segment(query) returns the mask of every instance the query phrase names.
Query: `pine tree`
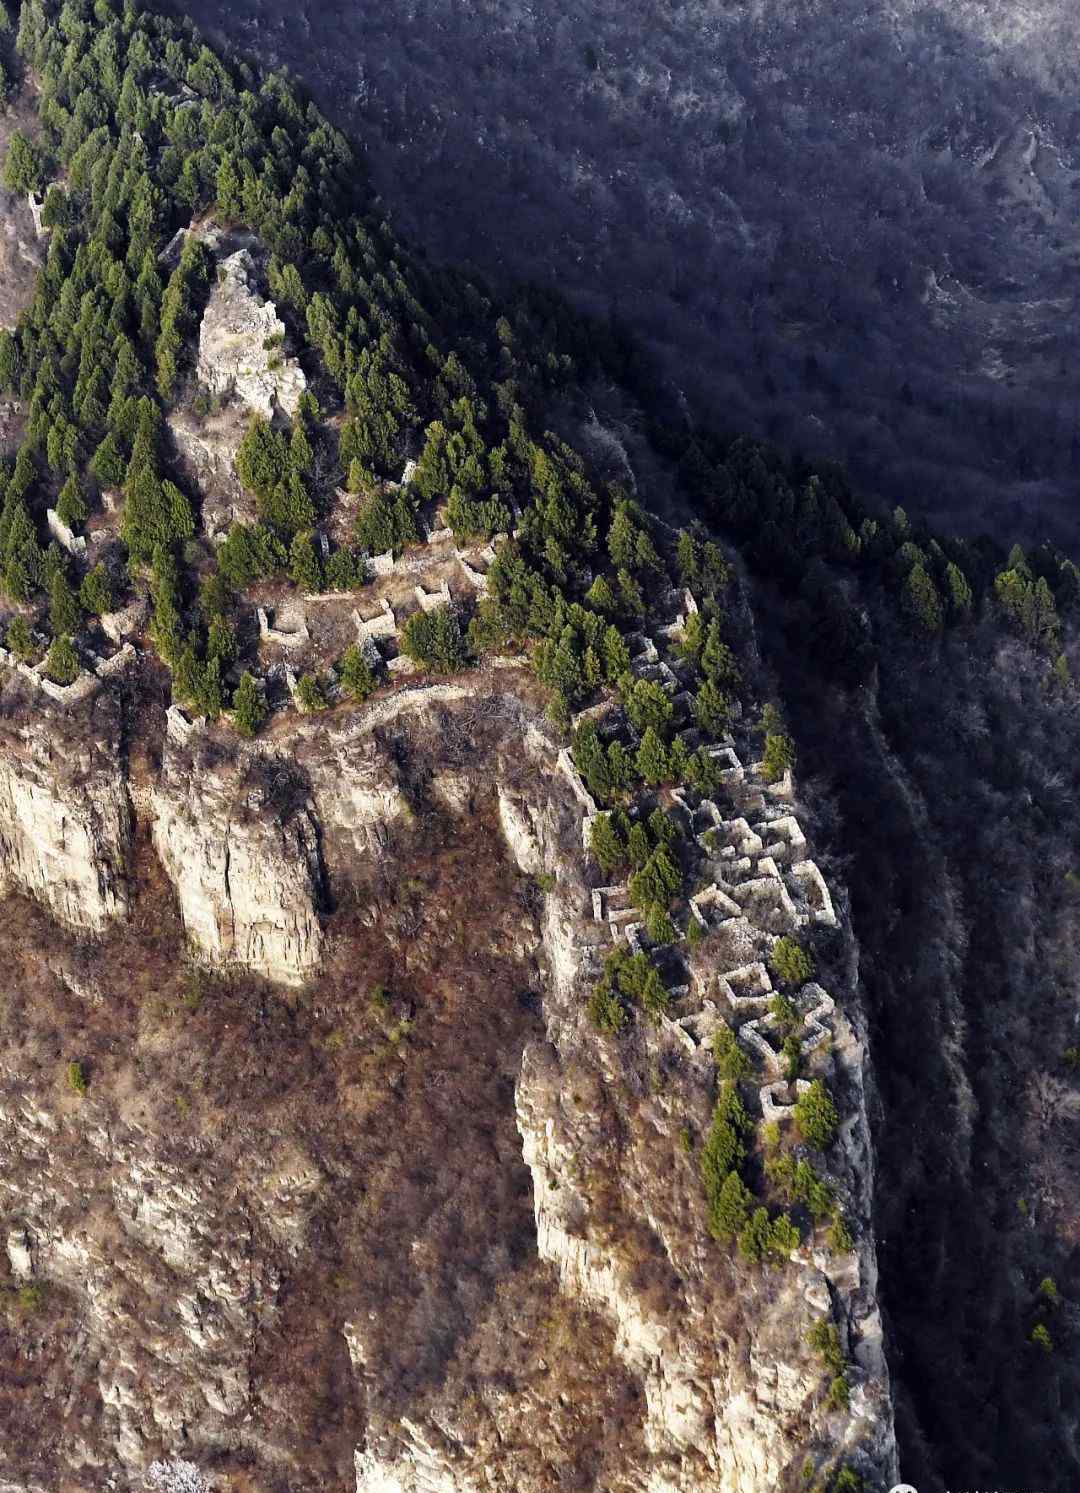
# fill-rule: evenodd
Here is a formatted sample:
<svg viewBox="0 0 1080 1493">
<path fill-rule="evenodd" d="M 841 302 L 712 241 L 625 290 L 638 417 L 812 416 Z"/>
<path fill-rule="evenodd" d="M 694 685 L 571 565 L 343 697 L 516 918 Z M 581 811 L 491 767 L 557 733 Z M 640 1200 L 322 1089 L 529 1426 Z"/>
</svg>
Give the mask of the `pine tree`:
<svg viewBox="0 0 1080 1493">
<path fill-rule="evenodd" d="M 100 562 L 85 575 L 80 588 L 79 597 L 80 603 L 84 610 L 92 615 L 101 616 L 110 612 L 113 608 L 113 600 L 112 589 L 107 570 L 103 563 Z"/>
<path fill-rule="evenodd" d="M 908 610 L 925 632 L 933 634 L 941 631 L 944 621 L 944 613 L 941 598 L 930 575 L 921 563 L 916 563 L 909 572 L 905 585 L 905 599 Z"/>
<path fill-rule="evenodd" d="M 951 607 L 954 615 L 962 620 L 970 617 L 973 607 L 973 596 L 970 584 L 960 567 L 950 561 L 947 567 L 946 574 L 949 586 Z"/>
<path fill-rule="evenodd" d="M 611 814 L 603 813 L 596 816 L 590 829 L 590 851 L 604 872 L 609 875 L 625 862 L 627 855 L 627 848 L 622 842 L 613 824 Z"/>
<path fill-rule="evenodd" d="M 839 1123 L 839 1119 L 835 1106 L 822 1080 L 815 1080 L 804 1094 L 800 1096 L 795 1105 L 795 1120 L 802 1138 L 814 1149 L 824 1151 L 833 1143 Z"/>
<path fill-rule="evenodd" d="M 206 652 L 208 661 L 217 663 L 221 671 L 227 671 L 237 658 L 237 642 L 234 628 L 227 618 L 220 613 L 212 617 L 208 631 Z"/>
<path fill-rule="evenodd" d="M 377 681 L 374 670 L 358 645 L 354 644 L 346 648 L 340 663 L 339 674 L 342 686 L 356 702 L 361 703 L 367 700 L 377 689 Z"/>
<path fill-rule="evenodd" d="M 722 1242 L 729 1242 L 737 1237 L 744 1228 L 749 1217 L 752 1200 L 752 1195 L 736 1170 L 730 1170 L 723 1179 L 709 1207 L 709 1227 L 713 1237 Z"/>
<path fill-rule="evenodd" d="M 645 825 L 639 821 L 632 826 L 629 834 L 627 852 L 630 864 L 638 870 L 643 869 L 648 862 L 652 853 L 652 846 Z"/>
<path fill-rule="evenodd" d="M 656 945 L 667 945 L 675 942 L 677 935 L 676 929 L 666 908 L 655 903 L 648 911 L 646 919 L 646 928 L 650 941 Z"/>
<path fill-rule="evenodd" d="M 660 1017 L 666 1013 L 670 1005 L 670 996 L 656 967 L 649 962 L 643 976 L 638 997 L 643 1010 L 655 1022 L 659 1022 Z M 656 939 L 657 943 L 674 941 L 674 929 L 670 940 Z"/>
<path fill-rule="evenodd" d="M 625 745 L 620 740 L 613 740 L 608 747 L 608 775 L 613 796 L 629 790 L 635 779 L 635 769 L 633 757 Z"/>
<path fill-rule="evenodd" d="M 80 609 L 78 599 L 62 571 L 58 571 L 54 576 L 50 585 L 50 622 L 54 635 L 73 634 L 77 632 L 80 620 Z"/>
<path fill-rule="evenodd" d="M 305 530 L 295 534 L 290 547 L 290 577 L 301 590 L 310 593 L 318 593 L 322 591 L 324 583 L 323 569 L 315 532 L 311 530 Z"/>
<path fill-rule="evenodd" d="M 710 735 L 719 736 L 729 728 L 732 714 L 732 705 L 730 699 L 713 679 L 706 678 L 695 696 L 693 704 L 694 717 L 698 725 Z"/>
<path fill-rule="evenodd" d="M 735 1082 L 741 1081 L 749 1075 L 752 1070 L 751 1060 L 739 1045 L 734 1032 L 726 1025 L 719 1025 L 713 1037 L 713 1054 L 719 1075 L 722 1079 Z"/>
<path fill-rule="evenodd" d="M 257 733 L 266 717 L 266 705 L 261 691 L 250 671 L 245 671 L 242 675 L 233 697 L 233 720 L 237 730 L 244 736 L 251 737 Z"/>
<path fill-rule="evenodd" d="M 772 783 L 780 781 L 788 770 L 794 766 L 795 758 L 794 742 L 785 732 L 769 732 L 766 736 L 763 757 L 765 781 Z"/>
<path fill-rule="evenodd" d="M 3 170 L 4 182 L 9 191 L 20 194 L 38 193 L 43 183 L 45 164 L 43 151 L 23 131 L 16 129 L 11 135 Z"/>
<path fill-rule="evenodd" d="M 36 650 L 32 633 L 26 618 L 20 614 L 15 614 L 9 626 L 6 638 L 6 646 L 21 661 L 28 662 L 32 659 Z"/>
<path fill-rule="evenodd" d="M 217 657 L 209 657 L 202 668 L 199 689 L 196 703 L 200 712 L 212 721 L 216 721 L 223 711 L 225 702 L 221 660 Z"/>
<path fill-rule="evenodd" d="M 771 1237 L 771 1228 L 767 1209 L 763 1206 L 754 1209 L 749 1219 L 740 1231 L 738 1237 L 739 1254 L 750 1263 L 759 1263 L 765 1259 L 769 1249 Z"/>
<path fill-rule="evenodd" d="M 585 601 L 588 606 L 596 611 L 610 615 L 616 612 L 617 608 L 616 599 L 609 582 L 602 574 L 595 578 L 585 596 Z"/>
<path fill-rule="evenodd" d="M 72 684 L 78 676 L 80 669 L 79 659 L 70 637 L 66 635 L 61 635 L 53 639 L 46 660 L 46 673 L 57 685 L 66 686 Z"/>
<path fill-rule="evenodd" d="M 774 973 L 786 984 L 800 986 L 812 978 L 815 966 L 812 956 L 795 940 L 786 935 L 778 938 L 768 956 L 768 962 Z"/>
<path fill-rule="evenodd" d="M 603 648 L 605 673 L 609 681 L 617 681 L 630 670 L 630 657 L 628 648 L 618 629 L 611 625 L 604 633 Z"/>
<path fill-rule="evenodd" d="M 668 772 L 668 755 L 662 739 L 654 727 L 649 726 L 644 733 L 636 755 L 636 766 L 639 773 L 646 783 L 653 787 L 666 780 Z"/>
<path fill-rule="evenodd" d="M 677 542 L 677 561 L 681 577 L 689 588 L 699 579 L 700 567 L 699 546 L 692 533 L 686 530 L 681 530 Z"/>
<path fill-rule="evenodd" d="M 319 679 L 313 673 L 304 673 L 298 681 L 297 688 L 301 710 L 307 713 L 315 713 L 327 708 L 328 702 Z"/>
</svg>

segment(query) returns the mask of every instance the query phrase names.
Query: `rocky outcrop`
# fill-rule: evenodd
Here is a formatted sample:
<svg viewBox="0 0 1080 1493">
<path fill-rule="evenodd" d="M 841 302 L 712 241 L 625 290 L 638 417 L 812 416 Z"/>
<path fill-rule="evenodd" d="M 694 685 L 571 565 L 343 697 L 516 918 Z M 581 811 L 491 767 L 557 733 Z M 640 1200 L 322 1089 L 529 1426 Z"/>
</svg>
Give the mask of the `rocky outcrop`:
<svg viewBox="0 0 1080 1493">
<path fill-rule="evenodd" d="M 22 680 L 11 679 L 0 698 L 0 883 L 5 891 L 18 890 L 37 898 L 65 926 L 97 935 L 128 912 L 126 871 L 130 837 L 130 816 L 122 766 L 116 748 L 121 723 L 116 704 L 107 693 L 98 694 L 70 712 L 46 706 L 38 694 L 28 709 Z"/>
<path fill-rule="evenodd" d="M 256 752 L 219 757 L 211 737 L 197 728 L 186 730 L 172 712 L 160 777 L 152 792 L 153 838 L 157 852 L 177 894 L 184 925 L 195 953 L 218 967 L 238 966 L 284 983 L 299 984 L 318 967 L 323 943 L 319 911 L 325 894 L 318 826 L 309 794 L 287 760 Z"/>
<path fill-rule="evenodd" d="M 197 376 L 212 394 L 226 398 L 233 394 L 254 411 L 269 420 L 277 407 L 293 417 L 307 381 L 298 363 L 284 354 L 285 327 L 272 303 L 262 299 L 255 288 L 256 274 L 254 259 L 248 250 L 242 249 L 222 262 L 201 324 Z"/>
<path fill-rule="evenodd" d="M 316 981 L 332 953 L 333 904 L 362 905 L 381 866 L 385 887 L 409 873 L 395 858 L 395 835 L 415 834 L 427 814 L 489 811 L 539 911 L 543 1036 L 524 1045 L 513 1103 L 536 1229 L 526 1252 L 543 1276 L 543 1313 L 583 1312 L 612 1336 L 606 1379 L 635 1386 L 637 1410 L 608 1471 L 630 1493 L 773 1493 L 808 1457 L 822 1470 L 846 1455 L 865 1473 L 890 1479 L 896 1463 L 869 1222 L 872 1168 L 862 1088 L 865 1047 L 838 1000 L 829 1011 L 829 1063 L 848 1116 L 829 1173 L 858 1244 L 839 1256 L 809 1242 L 783 1267 L 748 1266 L 707 1236 L 698 1157 L 682 1138 L 706 1133 L 716 1086 L 710 1052 L 690 1037 L 692 1018 L 639 1020 L 619 1042 L 599 1036 L 587 1018 L 586 997 L 617 928 L 597 920 L 582 847 L 583 791 L 548 727 L 500 669 L 458 683 L 407 687 L 358 711 L 285 719 L 252 744 L 170 710 L 159 764 L 133 795 L 173 889 L 192 952 L 212 966 L 243 969 L 289 986 Z M 184 1449 L 183 1430 L 204 1446 L 225 1445 L 257 1393 L 246 1346 L 274 1315 L 283 1258 L 301 1249 L 321 1170 L 282 1131 L 274 1165 L 253 1168 L 240 1216 L 223 1174 L 197 1182 L 194 1155 L 169 1152 L 134 1114 L 94 1124 L 92 1105 L 78 1110 L 78 1161 L 67 1138 L 56 1178 L 44 1159 L 58 1146 L 56 1105 L 21 1097 L 16 1084 L 0 1121 L 0 1144 L 23 1161 L 0 1164 L 0 1177 L 38 1177 L 10 1185 L 2 1220 L 13 1277 L 53 1279 L 83 1299 L 102 1409 L 118 1463 L 131 1469 Z M 454 1370 L 406 1400 L 384 1383 L 377 1312 L 346 1317 L 341 1329 L 364 1422 L 354 1444 L 357 1493 L 456 1493 L 483 1488 L 539 1493 L 547 1470 L 525 1470 L 516 1417 L 554 1426 L 561 1392 L 548 1360 L 524 1333 L 518 1374 L 523 1385 L 481 1430 Z M 50 732 L 9 724 L 0 761 L 0 836 L 10 875 L 74 922 L 102 924 L 125 911 L 120 871 L 111 881 L 100 868 L 122 864 L 130 832 L 121 765 L 105 734 L 108 692 L 82 707 L 83 753 L 49 758 Z M 853 1374 L 850 1405 L 831 1410 L 806 1332 L 826 1314 L 839 1324 Z M 121 1233 L 81 1226 L 66 1204 L 96 1171 L 109 1176 Z M 152 1314 L 135 1336 L 120 1324 L 134 1280 L 156 1302 L 170 1291 L 137 1257 L 158 1259 L 173 1283 L 167 1321 Z M 422 917 L 405 922 L 400 952 L 433 933 Z M 64 893 L 48 868 L 61 852 L 70 857 Z M 101 738 L 86 752 L 87 724 L 97 719 Z M 234 1246 L 244 1229 L 264 1243 Z M 399 1042 L 411 1014 L 393 1026 Z"/>
</svg>

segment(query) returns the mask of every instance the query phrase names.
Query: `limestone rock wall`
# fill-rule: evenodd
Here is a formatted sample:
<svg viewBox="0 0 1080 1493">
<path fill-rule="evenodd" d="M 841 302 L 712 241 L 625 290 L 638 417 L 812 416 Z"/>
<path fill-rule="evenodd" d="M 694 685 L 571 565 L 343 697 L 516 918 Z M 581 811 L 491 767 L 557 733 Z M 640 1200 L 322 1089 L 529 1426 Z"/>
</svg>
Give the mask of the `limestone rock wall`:
<svg viewBox="0 0 1080 1493">
<path fill-rule="evenodd" d="M 127 865 L 131 824 L 124 775 L 117 750 L 120 716 L 109 695 L 98 695 L 69 715 L 46 708 L 38 697 L 31 711 L 22 710 L 22 684 L 13 681 L 3 697 L 9 712 L 0 717 L 0 887 L 27 893 L 42 903 L 60 922 L 73 929 L 99 934 L 128 911 Z"/>
<path fill-rule="evenodd" d="M 195 952 L 219 968 L 235 965 L 284 983 L 299 984 L 317 968 L 323 944 L 319 912 L 324 892 L 318 827 L 310 797 L 287 763 L 253 751 L 215 761 L 211 740 L 196 729 L 184 739 L 175 729 L 167 736 L 160 778 L 152 790 L 153 841 L 167 874 L 176 889 L 185 928 Z"/>
</svg>

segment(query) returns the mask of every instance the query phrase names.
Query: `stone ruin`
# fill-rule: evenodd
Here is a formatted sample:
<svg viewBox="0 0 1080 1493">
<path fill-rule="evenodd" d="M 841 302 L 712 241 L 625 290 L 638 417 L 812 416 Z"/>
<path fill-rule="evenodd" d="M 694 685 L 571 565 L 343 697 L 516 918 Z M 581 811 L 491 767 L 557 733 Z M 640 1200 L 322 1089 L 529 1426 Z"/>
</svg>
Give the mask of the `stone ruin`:
<svg viewBox="0 0 1080 1493">
<path fill-rule="evenodd" d="M 55 509 L 49 507 L 46 512 L 47 524 L 50 533 L 67 552 L 74 556 L 81 556 L 86 553 L 87 543 L 85 537 L 76 535 L 62 520 Z"/>
<path fill-rule="evenodd" d="M 243 248 L 220 263 L 217 280 L 211 292 L 200 331 L 197 377 L 214 396 L 225 398 L 234 395 L 264 418 L 270 420 L 278 407 L 291 417 L 296 415 L 301 397 L 306 389 L 306 379 L 298 363 L 284 354 L 285 327 L 272 303 L 261 299 L 255 288 L 257 267 L 249 250 Z"/>
<path fill-rule="evenodd" d="M 27 198 L 28 207 L 33 221 L 35 233 L 39 240 L 47 240 L 51 232 L 50 228 L 44 224 L 43 215 L 44 199 L 33 192 L 29 192 Z"/>
<path fill-rule="evenodd" d="M 287 608 L 271 613 L 260 607 L 257 612 L 260 640 L 275 644 L 289 650 L 302 647 L 310 641 L 310 632 L 303 612 Z M 281 627 L 282 623 L 294 624 Z"/>
</svg>

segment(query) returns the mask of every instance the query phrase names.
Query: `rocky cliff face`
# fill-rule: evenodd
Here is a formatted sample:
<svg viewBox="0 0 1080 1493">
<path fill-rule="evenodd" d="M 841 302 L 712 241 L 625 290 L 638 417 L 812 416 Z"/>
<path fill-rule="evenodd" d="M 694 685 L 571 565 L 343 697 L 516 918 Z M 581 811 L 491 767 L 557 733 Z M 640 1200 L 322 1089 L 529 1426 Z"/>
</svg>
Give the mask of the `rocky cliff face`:
<svg viewBox="0 0 1080 1493">
<path fill-rule="evenodd" d="M 7 685 L 0 710 L 0 877 L 5 890 L 21 890 L 39 899 L 66 926 L 98 935 L 128 911 L 127 863 L 131 831 L 131 820 L 118 741 L 122 721 L 115 700 L 106 693 L 98 694 L 78 713 L 48 708 L 37 691 L 28 710 L 25 684 L 13 680 Z"/>
<path fill-rule="evenodd" d="M 579 802 L 548 729 L 503 669 L 460 684 L 407 688 L 358 711 L 283 721 L 251 747 L 170 711 L 157 767 L 134 782 L 107 734 L 108 696 L 85 707 L 81 752 L 47 754 L 43 736 L 9 722 L 2 746 L 0 840 L 9 881 L 102 942 L 90 958 L 32 921 L 18 948 L 55 947 L 18 986 L 23 1004 L 0 1023 L 2 1216 L 13 1292 L 41 1284 L 45 1301 L 19 1320 L 40 1361 L 39 1442 L 18 1426 L 0 1476 L 75 1477 L 84 1488 L 138 1479 L 153 1458 L 185 1456 L 226 1487 L 345 1487 L 372 1493 L 575 1485 L 668 1493 L 763 1493 L 786 1485 L 805 1456 L 825 1468 L 840 1454 L 881 1479 L 895 1472 L 891 1411 L 877 1317 L 858 1005 L 836 1025 L 831 1063 L 849 1115 L 833 1178 L 861 1243 L 850 1256 L 803 1251 L 783 1270 L 742 1266 L 708 1238 L 692 1137 L 707 1128 L 714 1087 L 713 1061 L 669 1020 L 612 1044 L 588 1025 L 584 997 L 610 936 L 592 917 Z M 840 1320 L 855 1379 L 849 1408 L 829 1410 L 805 1333 L 825 1312 Z M 65 1091 L 62 1060 L 87 1055 L 88 1094 Z M 180 958 L 183 944 L 229 979 L 198 983 Z M 161 867 L 125 881 L 125 863 L 152 845 Z M 33 1059 L 21 1058 L 12 1018 L 25 1023 Z"/>
</svg>

